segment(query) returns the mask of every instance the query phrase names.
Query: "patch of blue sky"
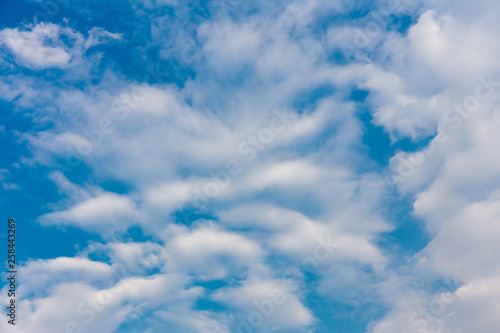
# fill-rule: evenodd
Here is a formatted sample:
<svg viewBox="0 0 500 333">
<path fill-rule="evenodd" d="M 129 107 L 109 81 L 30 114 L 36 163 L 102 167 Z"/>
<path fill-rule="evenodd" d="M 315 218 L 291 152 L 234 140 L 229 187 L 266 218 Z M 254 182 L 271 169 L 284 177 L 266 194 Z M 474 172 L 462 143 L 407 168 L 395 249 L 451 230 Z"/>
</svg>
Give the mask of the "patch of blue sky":
<svg viewBox="0 0 500 333">
<path fill-rule="evenodd" d="M 1 101 L 0 123 L 5 127 L 4 133 L 0 133 L 0 145 L 2 149 L 0 156 L 0 167 L 9 170 L 6 182 L 18 185 L 19 189 L 6 190 L 0 186 L 0 209 L 3 220 L 13 216 L 18 222 L 17 227 L 23 236 L 19 238 L 18 245 L 19 255 L 18 259 L 22 262 L 32 259 L 41 258 L 45 259 L 63 256 L 73 256 L 78 252 L 76 245 L 85 246 L 86 239 L 99 239 L 99 236 L 92 235 L 77 228 L 70 228 L 62 229 L 40 226 L 36 219 L 43 214 L 52 211 L 46 203 L 56 202 L 63 198 L 52 181 L 40 175 L 48 171 L 43 165 L 32 168 L 18 163 L 21 157 L 29 154 L 27 147 L 19 143 L 13 131 L 24 132 L 31 130 L 31 120 L 20 111 L 16 111 L 11 104 Z M 0 243 L 4 244 L 5 240 L 0 238 Z"/>
</svg>

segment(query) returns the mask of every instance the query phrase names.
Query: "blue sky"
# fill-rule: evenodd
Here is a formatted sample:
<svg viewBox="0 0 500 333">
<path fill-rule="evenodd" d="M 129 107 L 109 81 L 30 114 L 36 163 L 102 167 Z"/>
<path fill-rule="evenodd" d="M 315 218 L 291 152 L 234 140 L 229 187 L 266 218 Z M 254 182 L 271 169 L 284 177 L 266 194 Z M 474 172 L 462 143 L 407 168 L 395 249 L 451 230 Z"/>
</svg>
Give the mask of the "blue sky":
<svg viewBox="0 0 500 333">
<path fill-rule="evenodd" d="M 19 317 L 16 327 L 0 320 L 1 332 L 273 332 L 306 333 L 497 332 L 500 322 L 492 309 L 500 309 L 500 273 L 496 258 L 500 217 L 497 98 L 500 87 L 497 38 L 499 5 L 492 1 L 480 0 L 473 7 L 467 1 L 263 1 L 213 0 L 209 1 L 143 0 L 111 1 L 32 0 L 0 3 L 0 210 L 3 221 L 13 217 L 18 221 Z"/>
</svg>

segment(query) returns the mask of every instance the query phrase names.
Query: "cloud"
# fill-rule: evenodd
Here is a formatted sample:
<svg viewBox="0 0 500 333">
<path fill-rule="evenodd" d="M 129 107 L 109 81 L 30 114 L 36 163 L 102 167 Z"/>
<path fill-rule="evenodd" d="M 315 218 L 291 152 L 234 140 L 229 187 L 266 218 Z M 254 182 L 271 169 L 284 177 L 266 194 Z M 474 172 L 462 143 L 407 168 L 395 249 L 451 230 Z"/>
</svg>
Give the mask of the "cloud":
<svg viewBox="0 0 500 333">
<path fill-rule="evenodd" d="M 113 233 L 120 230 L 124 231 L 137 219 L 138 213 L 135 203 L 126 197 L 110 193 L 103 193 L 95 197 L 91 198 L 77 204 L 69 209 L 46 214 L 40 217 L 40 223 L 44 225 L 60 225 L 58 226 L 72 225 L 77 226 L 85 230 L 97 231 L 99 230 L 104 233 Z"/>
<path fill-rule="evenodd" d="M 385 319 L 375 325 L 371 331 L 375 333 L 384 332 L 415 332 L 424 330 L 442 333 L 447 332 L 468 332 L 476 330 L 483 332 L 495 332 L 500 322 L 492 309 L 498 308 L 498 277 L 493 278 L 478 279 L 461 287 L 453 292 L 445 291 L 426 297 L 414 294 L 406 295 L 399 300 L 398 305 Z"/>
<path fill-rule="evenodd" d="M 62 32 L 59 26 L 52 24 L 41 24 L 36 26 L 30 31 L 21 31 L 17 29 L 6 29 L 2 30 L 1 37 L 2 44 L 8 48 L 16 57 L 19 62 L 33 68 L 65 67 L 70 61 L 72 57 L 70 52 L 70 48 L 58 40 Z M 63 33 L 74 40 L 75 45 L 82 42 L 80 36 L 65 29 Z"/>
<path fill-rule="evenodd" d="M 199 228 L 189 231 L 182 227 L 171 227 L 165 231 L 163 237 L 168 245 L 166 247 L 167 264 L 165 269 L 170 272 L 184 272 L 196 275 L 199 280 L 213 280 L 222 279 L 232 276 L 244 277 L 250 275 L 258 275 L 267 274 L 267 268 L 262 261 L 264 253 L 259 244 L 241 235 L 224 230 L 212 224 L 201 224 Z"/>
<path fill-rule="evenodd" d="M 107 31 L 102 28 L 97 27 L 93 27 L 89 32 L 89 36 L 85 42 L 84 47 L 85 51 L 86 50 L 94 46 L 105 43 L 109 43 L 111 41 L 116 40 L 120 41 L 123 37 L 123 34 L 117 33 L 111 33 Z"/>
<path fill-rule="evenodd" d="M 82 58 L 84 54 L 85 50 L 93 46 L 113 40 L 120 40 L 122 35 L 110 33 L 103 29 L 95 27 L 90 30 L 88 38 L 68 27 L 64 27 L 51 23 L 45 23 L 41 22 L 24 30 L 17 28 L 6 28 L 0 31 L 0 45 L 7 49 L 15 58 L 16 62 L 20 65 L 36 70 L 52 68 L 65 68 L 76 65 L 81 65 Z"/>
<path fill-rule="evenodd" d="M 491 309 L 497 309 L 498 274 L 493 253 L 498 247 L 498 125 L 495 75 L 489 84 L 480 83 L 498 70 L 497 23 L 493 13 L 477 18 L 491 2 L 479 1 L 479 10 L 462 1 L 460 8 L 452 9 L 448 1 L 418 3 L 412 8 L 406 1 L 391 15 L 383 16 L 379 32 L 350 59 L 339 59 L 339 46 L 366 32 L 365 24 L 375 20 L 371 14 L 384 14 L 388 5 L 381 2 L 351 3 L 344 1 L 256 2 L 217 16 L 209 6 L 201 15 L 189 9 L 195 5 L 176 2 L 143 1 L 131 5 L 127 26 L 111 20 L 115 33 L 85 22 L 72 28 L 51 23 L 0 30 L 0 46 L 5 59 L 0 65 L 9 71 L 0 78 L 0 97 L 34 124 L 30 130 L 10 128 L 20 146 L 22 168 L 34 168 L 56 185 L 59 191 L 38 221 L 43 227 L 75 227 L 102 236 L 102 243 L 92 242 L 75 257 L 31 260 L 21 266 L 27 277 L 21 286 L 20 312 L 27 318 L 15 329 L 19 332 L 61 332 L 67 325 L 98 332 L 131 331 L 233 332 L 241 325 L 250 325 L 258 333 L 278 329 L 307 333 L 333 313 L 316 305 L 333 302 L 358 309 L 388 308 L 382 318 L 368 315 L 360 320 L 373 332 L 397 332 L 419 328 L 442 332 L 493 331 L 499 324 Z M 402 253 L 410 228 L 404 223 L 415 217 L 432 240 L 421 249 Z M 150 63 L 167 64 L 170 77 L 159 82 L 148 72 Z M 431 285 L 444 278 L 457 278 L 459 286 L 442 293 Z M 120 42 L 101 69 L 99 48 L 114 41 Z M 419 308 L 443 305 L 444 311 L 423 322 Z M 479 83 L 490 96 L 471 107 Z M 128 232 L 132 226 L 139 227 L 147 241 L 137 243 Z M 6 170 L 0 176 L 5 190 L 16 186 Z M 388 147 L 370 136 L 373 130 L 390 139 Z M 368 91 L 366 100 L 352 99 L 354 89 Z M 370 152 L 381 150 L 385 157 L 373 161 Z M 289 266 L 300 272 L 292 277 L 284 273 Z M 230 163 L 240 171 L 235 175 L 228 171 Z M 205 205 L 194 204 L 202 192 Z M 93 308 L 88 299 L 105 302 Z M 317 262 L 312 272 L 303 263 Z M 369 112 L 373 120 L 369 125 L 364 112 Z M 402 159 L 408 175 L 401 175 Z M 378 7 L 363 17 L 366 8 Z M 42 72 L 28 77 L 27 70 Z M 394 185 L 385 173 L 398 180 Z"/>
<path fill-rule="evenodd" d="M 145 278 L 130 278 L 122 280 L 108 288 L 98 289 L 84 283 L 59 283 L 48 297 L 42 299 L 20 301 L 18 310 L 28 314 L 30 319 L 16 325 L 15 332 L 31 332 L 36 329 L 44 332 L 79 329 L 85 331 L 113 332 L 123 323 L 134 317 L 133 312 L 140 312 L 146 299 L 150 308 L 160 308 L 180 301 L 193 299 L 200 291 L 196 289 L 183 290 L 185 278 L 177 275 L 158 275 Z M 3 323 L 1 327 L 9 324 Z"/>
<path fill-rule="evenodd" d="M 225 303 L 230 304 L 243 313 L 243 318 L 244 326 L 260 330 L 295 328 L 306 327 L 313 323 L 314 318 L 310 311 L 307 309 L 293 293 L 294 287 L 290 282 L 276 280 L 274 281 L 260 281 L 252 279 L 244 282 L 241 286 L 224 289 L 219 291 L 213 296 L 215 300 Z"/>
<path fill-rule="evenodd" d="M 0 169 L 0 182 L 2 183 L 2 187 L 7 191 L 8 190 L 16 190 L 20 189 L 20 186 L 14 183 L 10 183 L 5 181 L 4 180 L 8 178 L 10 174 L 9 170 L 5 169 Z"/>
</svg>

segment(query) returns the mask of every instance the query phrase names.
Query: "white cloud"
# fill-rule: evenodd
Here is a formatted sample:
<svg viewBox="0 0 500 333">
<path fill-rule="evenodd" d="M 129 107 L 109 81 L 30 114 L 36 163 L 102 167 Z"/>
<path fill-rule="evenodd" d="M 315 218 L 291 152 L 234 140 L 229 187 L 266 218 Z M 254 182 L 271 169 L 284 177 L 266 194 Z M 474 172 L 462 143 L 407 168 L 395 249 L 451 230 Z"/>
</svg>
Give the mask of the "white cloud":
<svg viewBox="0 0 500 333">
<path fill-rule="evenodd" d="M 258 329 L 267 332 L 275 328 L 305 329 L 315 323 L 314 312 L 301 302 L 306 292 L 290 281 L 276 279 L 284 265 L 271 263 L 284 259 L 296 264 L 313 255 L 319 238 L 327 236 L 339 247 L 317 268 L 318 283 L 314 291 L 323 297 L 350 304 L 381 303 L 392 311 L 374 326 L 373 332 L 398 332 L 406 330 L 414 312 L 428 302 L 428 295 L 441 297 L 415 281 L 424 276 L 457 278 L 465 284 L 455 292 L 457 301 L 446 305 L 447 315 L 426 324 L 436 332 L 492 332 L 499 322 L 489 309 L 498 308 L 498 271 L 496 265 L 499 207 L 497 190 L 499 183 L 497 149 L 499 119 L 494 96 L 483 103 L 452 132 L 444 112 L 475 92 L 477 77 L 497 71 L 496 15 L 487 14 L 484 21 L 465 16 L 468 3 L 453 11 L 444 0 L 435 4 L 436 9 L 402 7 L 418 20 L 406 33 L 384 32 L 372 39 L 355 63 L 332 65 L 331 51 L 360 32 L 360 26 L 317 27 L 327 15 L 347 13 L 355 6 L 346 2 L 305 1 L 286 4 L 264 4 L 270 14 L 256 12 L 245 18 L 209 21 L 187 27 L 168 16 L 144 16 L 154 38 L 150 45 L 162 60 L 174 59 L 197 73 L 181 87 L 165 84 L 146 84 L 123 78 L 109 69 L 98 84 L 87 83 L 82 89 L 58 86 L 45 77 L 28 79 L 19 74 L 0 79 L 1 98 L 30 113 L 38 127 L 26 134 L 17 133 L 33 154 L 24 158 L 25 165 L 49 165 L 66 157 L 68 148 L 90 143 L 93 151 L 81 157 L 89 172 L 89 183 L 78 186 L 55 171 L 50 176 L 65 198 L 38 220 L 45 226 L 76 226 L 114 240 L 107 244 L 92 244 L 78 255 L 102 252 L 111 264 L 97 263 L 85 258 L 61 258 L 28 262 L 23 268 L 33 276 L 24 287 L 35 294 L 21 300 L 21 312 L 30 318 L 17 328 L 19 332 L 60 330 L 81 302 L 105 289 L 115 296 L 87 329 L 112 333 L 123 323 L 132 324 L 137 313 L 147 315 L 150 331 L 173 327 L 183 332 L 232 332 L 230 320 L 209 311 L 199 311 L 194 304 L 204 295 L 247 316 L 278 288 L 287 299 Z M 365 105 L 394 142 L 407 137 L 417 143 L 436 134 L 438 128 L 447 130 L 445 142 L 430 141 L 436 147 L 396 189 L 414 203 L 414 215 L 422 219 L 432 241 L 401 270 L 391 270 L 392 249 L 381 249 L 380 236 L 393 228 L 386 219 L 387 203 L 397 199 L 366 154 L 363 144 L 363 125 L 357 116 L 358 104 L 345 101 L 354 87 L 370 91 Z M 41 23 L 26 30 L 6 28 L 0 32 L 0 43 L 6 55 L 12 55 L 18 65 L 34 69 L 85 70 L 86 50 L 124 36 L 93 27 L 88 38 L 70 28 Z M 222 171 L 230 160 L 238 160 L 243 169 L 208 205 L 213 221 L 198 220 L 182 225 L 175 213 L 192 203 L 193 192 L 214 181 L 210 173 Z M 298 117 L 263 148 L 254 148 L 256 158 L 249 162 L 237 147 L 269 126 L 275 110 L 286 108 Z M 152 240 L 146 243 L 121 243 L 116 240 L 135 224 Z M 97 185 L 107 180 L 123 182 L 130 190 L 122 195 L 103 190 Z M 129 286 L 120 292 L 118 280 L 106 285 L 103 281 L 120 264 L 129 272 L 119 280 Z M 210 293 L 189 283 L 225 280 L 229 285 Z M 87 134 L 96 132 L 102 119 L 111 119 L 114 126 L 110 133 L 101 133 L 97 144 Z M 161 2 L 179 14 L 179 3 Z M 401 152 L 399 156 L 417 159 L 417 153 Z M 330 92 L 311 101 L 324 88 Z M 479 1 L 483 12 L 491 2 Z"/>
<path fill-rule="evenodd" d="M 32 31 L 21 31 L 17 29 L 3 29 L 0 36 L 1 43 L 9 49 L 17 58 L 19 62 L 33 68 L 62 67 L 67 66 L 72 57 L 70 47 L 58 41 L 62 32 L 59 26 L 52 24 L 46 24 L 42 23 L 32 28 Z M 82 37 L 64 28 L 63 33 L 74 40 L 75 44 L 82 43 Z"/>
<path fill-rule="evenodd" d="M 213 296 L 215 300 L 231 305 L 243 313 L 244 326 L 253 327 L 260 331 L 268 331 L 272 329 L 281 329 L 306 327 L 313 323 L 314 317 L 309 310 L 301 302 L 294 293 L 295 286 L 290 281 L 274 280 L 261 281 L 252 279 L 242 283 L 240 286 L 223 289 L 219 291 Z"/>
<path fill-rule="evenodd" d="M 102 28 L 97 27 L 93 27 L 89 32 L 89 36 L 85 42 L 84 47 L 85 51 L 86 50 L 91 47 L 104 43 L 115 40 L 120 40 L 123 38 L 123 34 L 117 33 L 111 33 L 107 31 Z"/>
<path fill-rule="evenodd" d="M 413 293 L 402 295 L 393 311 L 383 320 L 375 325 L 370 331 L 374 333 L 419 332 L 432 332 L 441 333 L 452 332 L 463 333 L 475 331 L 489 333 L 497 332 L 500 322 L 494 310 L 498 308 L 499 282 L 498 277 L 493 278 L 477 279 L 470 283 L 462 286 L 454 292 L 445 291 L 429 296 L 418 295 Z"/>
<path fill-rule="evenodd" d="M 187 278 L 177 275 L 156 275 L 146 278 L 126 278 L 116 283 L 109 288 L 99 289 L 84 283 L 68 283 L 60 282 L 54 289 L 49 296 L 42 299 L 28 300 L 21 300 L 18 306 L 18 311 L 28 314 L 26 320 L 18 322 L 13 331 L 22 333 L 36 331 L 49 332 L 79 329 L 83 331 L 97 331 L 107 333 L 114 332 L 122 323 L 134 318 L 134 312 L 140 313 L 143 307 L 151 309 L 169 308 L 169 304 L 178 304 L 184 301 L 191 302 L 200 292 L 200 288 L 183 289 Z M 5 328 L 7 324 L 5 320 L 0 327 Z"/>
<path fill-rule="evenodd" d="M 66 68 L 73 65 L 81 65 L 82 58 L 86 49 L 91 47 L 112 40 L 117 40 L 121 39 L 121 34 L 116 34 L 110 33 L 103 29 L 95 27 L 90 30 L 88 38 L 68 27 L 64 27 L 51 23 L 40 23 L 23 30 L 16 28 L 6 28 L 0 31 L 0 45 L 8 50 L 14 55 L 16 62 L 20 65 L 33 69 L 62 68 Z"/>
<path fill-rule="evenodd" d="M 215 280 L 230 276 L 236 276 L 243 277 L 249 274 L 254 275 L 267 274 L 267 268 L 262 262 L 264 253 L 258 244 L 244 236 L 224 230 L 212 224 L 202 224 L 197 228 L 191 231 L 183 227 L 170 226 L 162 235 L 166 243 L 166 258 L 167 264 L 165 269 L 170 272 L 185 272 L 191 274 L 196 274 L 197 278 L 203 280 Z"/>
<path fill-rule="evenodd" d="M 75 225 L 85 230 L 94 231 L 99 231 L 105 234 L 112 234 L 118 231 L 124 232 L 130 225 L 137 221 L 138 213 L 135 203 L 127 197 L 118 195 L 113 193 L 102 193 L 95 197 L 86 200 L 77 204 L 69 209 L 46 214 L 40 217 L 40 222 L 44 225 Z"/>
</svg>

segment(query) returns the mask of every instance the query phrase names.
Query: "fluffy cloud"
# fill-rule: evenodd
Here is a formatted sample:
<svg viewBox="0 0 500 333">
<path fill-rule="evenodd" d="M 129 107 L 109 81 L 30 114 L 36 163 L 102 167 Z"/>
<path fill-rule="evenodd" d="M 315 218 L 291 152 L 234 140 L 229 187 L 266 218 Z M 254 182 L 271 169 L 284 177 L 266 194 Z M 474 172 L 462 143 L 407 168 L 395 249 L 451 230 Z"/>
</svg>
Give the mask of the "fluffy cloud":
<svg viewBox="0 0 500 333">
<path fill-rule="evenodd" d="M 113 193 L 104 193 L 94 198 L 91 198 L 74 206 L 69 209 L 51 213 L 44 215 L 40 218 L 40 222 L 45 225 L 74 225 L 86 230 L 90 230 L 95 231 L 101 229 L 105 234 L 111 227 L 113 231 L 126 230 L 128 225 L 137 219 L 137 212 L 134 204 L 129 198 L 120 196 Z M 124 221 L 132 221 L 127 223 Z"/>
<path fill-rule="evenodd" d="M 282 329 L 307 326 L 313 323 L 314 318 L 308 309 L 303 306 L 299 299 L 293 294 L 294 286 L 284 281 L 260 281 L 252 279 L 249 281 L 245 281 L 241 286 L 224 289 L 219 291 L 214 295 L 214 299 L 223 303 L 230 304 L 238 310 L 248 315 L 243 320 L 246 324 L 242 325 L 238 328 L 240 331 L 256 328 L 259 330 Z"/>
<path fill-rule="evenodd" d="M 120 34 L 113 34 L 108 32 L 101 28 L 93 28 L 89 33 L 89 37 L 85 38 L 81 33 L 76 32 L 68 27 L 64 27 L 51 23 L 41 23 L 32 27 L 28 30 L 13 29 L 9 28 L 3 29 L 0 33 L 0 44 L 9 51 L 15 58 L 17 63 L 32 69 L 63 68 L 73 65 L 79 65 L 84 51 L 91 47 L 107 41 L 121 38 Z"/>
<path fill-rule="evenodd" d="M 74 326 L 86 331 L 113 332 L 133 328 L 144 331 L 231 332 L 246 324 L 261 332 L 279 329 L 296 332 L 312 330 L 321 319 L 308 297 L 360 307 L 374 304 L 390 310 L 367 328 L 374 332 L 396 332 L 423 329 L 439 332 L 493 332 L 499 322 L 490 310 L 498 306 L 498 273 L 494 256 L 499 230 L 497 132 L 496 76 L 498 52 L 489 16 L 483 21 L 464 16 L 463 9 L 449 9 L 447 1 L 411 7 L 404 1 L 388 16 L 383 5 L 374 11 L 380 31 L 350 59 L 337 59 L 339 46 L 365 32 L 365 23 L 374 22 L 368 15 L 345 22 L 342 15 L 360 16 L 357 6 L 341 1 L 256 3 L 235 12 L 194 17 L 180 2 L 134 2 L 135 18 L 145 28 L 127 36 L 95 27 L 86 33 L 52 23 L 41 23 L 27 29 L 5 28 L 0 33 L 0 44 L 10 72 L 0 79 L 1 98 L 31 118 L 36 126 L 30 131 L 13 133 L 29 149 L 20 161 L 23 167 L 39 167 L 58 186 L 59 197 L 37 221 L 46 227 L 73 226 L 102 236 L 102 242 L 93 242 L 74 257 L 27 261 L 22 270 L 31 277 L 21 284 L 20 312 L 28 318 L 16 328 L 18 332 L 54 332 Z M 123 41 L 122 51 L 145 55 L 138 67 L 154 59 L 182 66 L 190 79 L 165 83 L 143 80 L 122 61 L 98 70 L 99 79 L 83 80 L 74 72 L 85 71 L 101 56 L 87 51 L 115 40 Z M 401 196 L 413 206 L 403 214 L 419 217 L 431 240 L 421 252 L 402 255 L 396 246 L 384 246 L 388 234 L 398 227 Z M 382 161 L 373 161 L 366 151 L 379 143 L 364 142 L 366 128 L 375 124 L 401 149 Z M 27 78 L 17 65 L 33 70 L 59 69 L 64 73 L 57 84 L 44 75 Z M 459 285 L 443 293 L 427 286 L 443 278 L 457 279 Z M 132 226 L 140 228 L 148 242 L 123 241 Z M 350 99 L 353 89 L 368 91 L 366 101 Z M 373 124 L 362 123 L 358 113 L 366 108 L 373 118 Z M 303 272 L 305 263 L 316 262 L 313 272 Z M 288 266 L 300 271 L 292 277 L 285 273 Z M 397 20 L 410 19 L 410 26 L 398 25 Z M 395 194 L 390 179 L 383 171 L 396 179 Z M 408 140 L 418 148 L 405 150 Z M 110 183 L 123 185 L 116 193 Z M 491 94 L 479 101 L 478 92 Z"/>
</svg>

